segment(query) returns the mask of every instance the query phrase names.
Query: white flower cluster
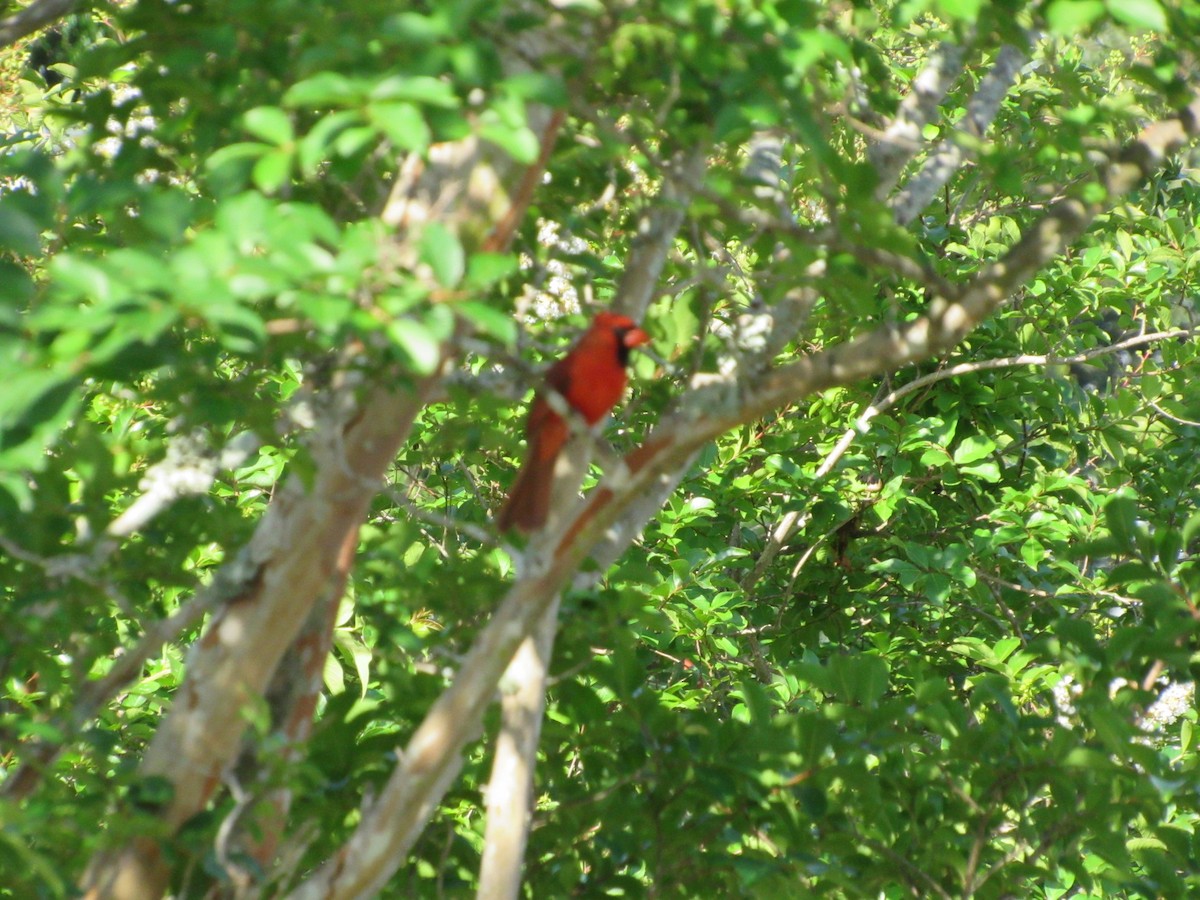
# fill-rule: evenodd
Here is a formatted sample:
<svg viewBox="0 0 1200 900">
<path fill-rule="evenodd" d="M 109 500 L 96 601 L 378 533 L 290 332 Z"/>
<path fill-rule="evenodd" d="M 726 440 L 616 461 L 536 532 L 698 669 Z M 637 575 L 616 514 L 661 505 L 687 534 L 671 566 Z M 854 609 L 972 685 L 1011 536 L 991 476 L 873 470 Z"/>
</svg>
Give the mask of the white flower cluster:
<svg viewBox="0 0 1200 900">
<path fill-rule="evenodd" d="M 1057 713 L 1056 720 L 1061 727 L 1072 728 L 1077 720 L 1077 710 L 1073 700 L 1082 694 L 1082 686 L 1075 681 L 1072 675 L 1067 674 L 1051 689 Z"/>
<path fill-rule="evenodd" d="M 1140 723 L 1143 730 L 1152 731 L 1160 729 L 1173 723 L 1191 709 L 1194 703 L 1195 685 L 1191 682 L 1169 682 L 1160 694 L 1158 698 L 1147 710 Z"/>
<path fill-rule="evenodd" d="M 95 143 L 94 148 L 99 155 L 107 159 L 114 157 L 124 142 L 134 140 L 146 147 L 158 146 L 151 134 L 156 126 L 156 120 L 144 109 L 137 114 L 131 115 L 124 124 L 114 118 L 109 118 L 106 123 L 106 130 L 110 136 L 99 140 Z M 111 87 L 114 106 L 141 99 L 140 90 L 134 86 L 115 82 Z"/>
<path fill-rule="evenodd" d="M 1195 685 L 1191 682 L 1163 682 L 1164 686 L 1158 697 L 1138 720 L 1139 727 L 1146 732 L 1156 732 L 1175 722 L 1193 708 L 1195 697 Z M 1077 711 L 1074 700 L 1080 696 L 1082 689 L 1071 675 L 1066 675 L 1053 687 L 1052 692 L 1057 715 L 1056 720 L 1061 727 L 1073 728 L 1077 721 Z M 1108 688 L 1111 697 L 1121 690 L 1135 685 L 1125 679 L 1115 679 Z"/>
<path fill-rule="evenodd" d="M 565 261 L 551 258 L 545 265 L 544 279 L 537 279 L 539 285 L 527 284 L 519 307 L 526 310 L 525 318 L 527 322 L 550 321 L 581 310 L 580 298 L 572 280 L 569 266 Z M 581 254 L 587 251 L 587 242 L 575 236 L 563 234 L 559 223 L 543 220 L 539 222 L 538 240 L 541 245 L 555 248 L 566 254 Z M 524 255 L 521 262 L 522 267 L 528 269 L 534 267 L 534 259 Z"/>
<path fill-rule="evenodd" d="M 6 177 L 0 178 L 0 195 L 11 192 L 24 192 L 35 196 L 38 192 L 34 183 L 24 176 L 17 176 L 15 177 Z"/>
</svg>

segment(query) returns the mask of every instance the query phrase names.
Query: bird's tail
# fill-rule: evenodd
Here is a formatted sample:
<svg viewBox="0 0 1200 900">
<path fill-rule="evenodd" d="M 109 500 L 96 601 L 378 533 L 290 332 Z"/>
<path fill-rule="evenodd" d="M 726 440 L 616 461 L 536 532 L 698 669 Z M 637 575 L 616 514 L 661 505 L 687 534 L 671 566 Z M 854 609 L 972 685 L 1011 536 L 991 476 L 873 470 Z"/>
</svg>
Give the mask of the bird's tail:
<svg viewBox="0 0 1200 900">
<path fill-rule="evenodd" d="M 503 533 L 514 529 L 526 533 L 538 530 L 544 526 L 548 516 L 551 504 L 557 454 L 544 458 L 538 452 L 531 452 L 521 469 L 504 504 L 497 515 L 497 527 Z"/>
</svg>

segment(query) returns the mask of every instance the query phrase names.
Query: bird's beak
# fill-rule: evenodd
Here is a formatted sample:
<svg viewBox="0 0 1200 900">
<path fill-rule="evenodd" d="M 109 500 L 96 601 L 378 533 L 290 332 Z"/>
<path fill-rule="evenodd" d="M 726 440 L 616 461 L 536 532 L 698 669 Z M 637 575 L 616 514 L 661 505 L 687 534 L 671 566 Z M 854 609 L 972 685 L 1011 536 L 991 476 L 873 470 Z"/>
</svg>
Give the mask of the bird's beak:
<svg viewBox="0 0 1200 900">
<path fill-rule="evenodd" d="M 626 330 L 622 336 L 622 342 L 625 347 L 631 349 L 649 343 L 650 337 L 645 331 L 640 328 L 635 327 Z"/>
</svg>

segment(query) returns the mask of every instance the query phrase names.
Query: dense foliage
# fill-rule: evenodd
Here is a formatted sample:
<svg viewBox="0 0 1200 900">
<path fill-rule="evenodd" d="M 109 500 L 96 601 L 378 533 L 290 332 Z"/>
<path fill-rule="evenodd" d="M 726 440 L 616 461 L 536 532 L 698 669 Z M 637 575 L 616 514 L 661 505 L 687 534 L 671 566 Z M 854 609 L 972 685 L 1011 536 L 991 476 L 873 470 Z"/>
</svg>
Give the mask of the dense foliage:
<svg viewBox="0 0 1200 900">
<path fill-rule="evenodd" d="M 643 318 L 658 358 L 640 354 L 607 439 L 626 453 L 706 377 L 731 379 L 729 427 L 699 450 L 635 542 L 609 567 L 587 564 L 563 597 L 540 744 L 524 879 L 525 896 L 1187 896 L 1200 889 L 1200 774 L 1191 679 L 1200 628 L 1200 404 L 1195 391 L 1200 182 L 1185 149 L 1121 198 L 1096 177 L 1120 146 L 1192 101 L 1196 10 L 1160 0 L 829 3 L 814 0 L 533 4 L 140 0 L 91 8 L 6 50 L 0 149 L 0 897 L 71 897 L 119 849 L 153 843 L 177 896 L 256 896 L 297 887 L 348 840 L 505 591 L 537 574 L 520 538 L 497 536 L 488 524 L 521 459 L 524 393 L 596 309 L 616 304 Z M 377 384 L 425 398 L 382 487 L 363 511 L 344 585 L 333 575 L 293 618 L 332 647 L 310 704 L 251 689 L 222 714 L 245 731 L 197 808 L 167 815 L 180 773 L 141 760 L 175 702 L 225 608 L 255 601 L 223 587 L 290 478 L 300 492 L 329 474 L 321 435 L 346 434 Z M 792 396 L 765 412 L 745 398 L 786 364 L 930 317 L 940 291 L 992 277 L 1008 299 L 948 353 Z M 456 896 L 477 889 L 485 838 L 481 813 L 499 718 L 493 709 L 384 896 Z M 991 265 L 1018 252 L 1065 197 L 1100 206 L 1087 231 L 1011 290 Z M 950 72 L 925 121 L 913 112 L 913 82 L 939 65 Z M 950 147 L 948 178 L 909 216 L 903 206 Z M 634 270 L 656 227 L 668 229 L 658 269 Z M 425 177 L 461 188 L 414 212 Z M 455 170 L 445 152 L 473 138 L 485 149 Z M 639 308 L 631 284 L 647 270 L 653 287 Z"/>
</svg>

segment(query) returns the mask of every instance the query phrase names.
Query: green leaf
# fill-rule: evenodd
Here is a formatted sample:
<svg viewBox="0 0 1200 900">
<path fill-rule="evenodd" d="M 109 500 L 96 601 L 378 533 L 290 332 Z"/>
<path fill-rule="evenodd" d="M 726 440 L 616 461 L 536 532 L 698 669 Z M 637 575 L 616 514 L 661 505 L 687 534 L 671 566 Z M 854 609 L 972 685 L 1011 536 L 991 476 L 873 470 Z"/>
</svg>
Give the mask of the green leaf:
<svg viewBox="0 0 1200 900">
<path fill-rule="evenodd" d="M 994 462 L 990 461 L 982 464 L 962 466 L 960 470 L 963 474 L 971 475 L 983 481 L 991 483 L 996 483 L 1000 481 L 1002 477 L 1000 467 Z"/>
<path fill-rule="evenodd" d="M 375 127 L 364 125 L 344 129 L 333 141 L 333 148 L 338 155 L 344 157 L 351 157 L 362 151 L 375 142 L 379 133 Z"/>
<path fill-rule="evenodd" d="M 345 692 L 345 681 L 344 670 L 336 655 L 331 653 L 326 656 L 324 665 L 323 676 L 324 683 L 331 695 L 336 696 Z M 336 633 L 334 639 L 336 644 L 337 638 Z"/>
<path fill-rule="evenodd" d="M 361 121 L 361 115 L 355 111 L 342 110 L 325 115 L 298 142 L 298 160 L 301 173 L 307 177 L 311 177 L 316 174 L 319 167 L 327 158 L 335 140 L 344 130 Z"/>
<path fill-rule="evenodd" d="M 421 260 L 430 266 L 439 285 L 448 288 L 456 286 L 462 278 L 465 270 L 465 252 L 455 233 L 439 221 L 429 223 L 422 232 L 419 244 Z"/>
<path fill-rule="evenodd" d="M 1046 8 L 1046 17 L 1051 30 L 1059 35 L 1070 36 L 1087 30 L 1105 15 L 1105 5 L 1103 0 L 1055 0 Z"/>
<path fill-rule="evenodd" d="M 187 229 L 192 222 L 195 206 L 192 198 L 177 190 L 151 192 L 143 201 L 141 211 L 141 220 L 158 236 L 168 241 L 180 241 Z"/>
<path fill-rule="evenodd" d="M 52 896 L 65 896 L 71 892 L 67 890 L 62 873 L 47 856 L 36 851 L 36 844 L 27 844 L 18 833 L 9 834 L 9 828 L 0 830 L 0 840 L 8 849 L 5 855 L 12 865 L 20 867 L 36 875 L 44 884 L 44 889 L 49 890 Z"/>
<path fill-rule="evenodd" d="M 408 360 L 411 370 L 418 375 L 428 375 L 435 371 L 441 360 L 441 349 L 438 342 L 425 326 L 409 317 L 400 317 L 389 322 L 386 329 L 388 336 Z"/>
<path fill-rule="evenodd" d="M 564 107 L 569 101 L 567 89 L 561 77 L 541 72 L 529 72 L 509 77 L 503 83 L 506 91 L 527 101 L 553 107 Z"/>
<path fill-rule="evenodd" d="M 336 106 L 350 106 L 363 100 L 366 95 L 365 87 L 360 83 L 336 72 L 322 72 L 291 86 L 283 95 L 284 106 L 317 108 Z"/>
<path fill-rule="evenodd" d="M 56 292 L 69 297 L 80 297 L 104 303 L 112 302 L 117 296 L 125 296 L 125 291 L 112 281 L 108 273 L 100 266 L 80 256 L 69 254 L 60 254 L 51 261 L 50 274 Z"/>
<path fill-rule="evenodd" d="M 459 107 L 459 100 L 449 83 L 429 76 L 392 76 L 380 82 L 369 91 L 369 98 L 374 101 L 407 101 L 412 103 L 448 109 Z"/>
<path fill-rule="evenodd" d="M 1104 508 L 1104 515 L 1110 532 L 1119 547 L 1128 550 L 1134 546 L 1137 533 L 1136 521 L 1139 513 L 1137 502 L 1133 498 L 1122 495 L 1116 495 L 1110 499 Z"/>
<path fill-rule="evenodd" d="M 840 654 L 832 657 L 829 664 L 830 685 L 840 699 L 846 702 L 870 705 L 878 702 L 887 691 L 889 678 L 889 667 L 885 661 L 876 657 L 860 654 Z"/>
<path fill-rule="evenodd" d="M 466 284 L 472 287 L 488 287 L 497 282 L 514 274 L 519 268 L 519 261 L 515 255 L 485 252 L 472 253 L 467 263 Z"/>
<path fill-rule="evenodd" d="M 36 289 L 32 279 L 23 267 L 8 260 L 0 259 L 0 326 L 15 327 L 19 319 L 17 307 L 22 306 L 34 296 Z"/>
<path fill-rule="evenodd" d="M 967 436 L 957 447 L 953 455 L 953 461 L 960 466 L 974 462 L 990 455 L 997 449 L 993 440 L 984 436 Z"/>
<path fill-rule="evenodd" d="M 89 350 L 90 362 L 95 365 L 107 362 L 136 343 L 150 345 L 178 321 L 179 316 L 175 309 L 160 303 L 152 303 L 132 312 L 123 314 L 120 319 L 120 326 L 109 333 L 93 347 Z"/>
<path fill-rule="evenodd" d="M 40 229 L 35 219 L 10 201 L 0 200 L 0 249 L 6 249 L 23 256 L 32 256 L 37 254 L 41 249 Z"/>
<path fill-rule="evenodd" d="M 0 468 L 39 470 L 46 465 L 45 449 L 66 425 L 82 403 L 75 379 L 66 373 L 57 370 L 14 373 L 7 380 L 4 391 L 0 393 L 0 460 Z"/>
<path fill-rule="evenodd" d="M 939 12 L 947 19 L 951 21 L 959 21 L 971 23 L 975 22 L 978 18 L 983 5 L 983 0 L 937 0 L 936 5 Z"/>
<path fill-rule="evenodd" d="M 1127 840 L 1126 845 L 1129 850 L 1136 852 L 1150 850 L 1162 851 L 1164 852 L 1168 850 L 1167 846 L 1157 837 L 1147 835 L 1145 836 L 1136 836 Z"/>
<path fill-rule="evenodd" d="M 236 189 L 244 185 L 244 180 L 252 170 L 253 161 L 274 149 L 269 145 L 257 142 L 243 142 L 228 145 L 212 153 L 205 162 L 205 169 L 213 180 L 220 183 L 228 190 Z"/>
<path fill-rule="evenodd" d="M 293 157 L 293 153 L 284 149 L 270 151 L 259 158 L 252 168 L 252 177 L 254 184 L 267 194 L 278 192 L 290 180 Z"/>
<path fill-rule="evenodd" d="M 531 164 L 535 162 L 540 152 L 540 141 L 528 126 L 526 122 L 524 103 L 517 97 L 511 96 L 497 100 L 494 105 L 481 114 L 479 133 L 481 137 L 498 146 L 517 162 L 523 164 Z"/>
<path fill-rule="evenodd" d="M 540 145 L 537 137 L 529 128 L 513 128 L 493 122 L 484 124 L 480 131 L 480 136 L 502 149 L 515 161 L 521 164 L 529 165 L 535 162 L 540 151 Z"/>
<path fill-rule="evenodd" d="M 282 109 L 275 107 L 257 107 L 246 112 L 243 117 L 243 126 L 248 132 L 266 142 L 278 146 L 289 144 L 294 140 L 294 130 L 289 116 Z"/>
<path fill-rule="evenodd" d="M 372 660 L 372 654 L 369 648 L 348 629 L 339 628 L 334 632 L 333 639 L 339 651 L 353 662 L 360 684 L 360 697 L 366 699 L 370 685 L 370 668 Z"/>
<path fill-rule="evenodd" d="M 5 426 L 23 417 L 47 395 L 55 392 L 70 381 L 60 372 L 34 370 L 14 373 L 6 380 L 5 390 L 0 393 L 0 426 Z"/>
<path fill-rule="evenodd" d="M 249 307 L 237 303 L 227 302 L 209 304 L 204 311 L 207 318 L 217 326 L 220 343 L 229 350 L 236 353 L 254 353 L 267 339 L 266 328 L 261 315 Z"/>
<path fill-rule="evenodd" d="M 511 346 L 515 343 L 517 331 L 515 322 L 511 312 L 496 309 L 478 301 L 466 301 L 455 304 L 454 309 L 478 331 L 494 338 L 506 346 Z"/>
<path fill-rule="evenodd" d="M 1134 28 L 1163 32 L 1168 31 L 1168 22 L 1162 6 L 1157 0 L 1107 0 L 1108 9 L 1115 19 Z"/>
<path fill-rule="evenodd" d="M 431 132 L 419 108 L 409 102 L 374 102 L 368 108 L 368 114 L 372 122 L 385 134 L 392 145 L 400 150 L 422 152 L 427 149 L 431 140 Z"/>
<path fill-rule="evenodd" d="M 1189 548 L 1200 532 L 1200 512 L 1194 512 L 1188 519 L 1181 531 L 1181 540 L 1184 548 Z"/>
<path fill-rule="evenodd" d="M 427 45 L 451 35 L 453 30 L 447 21 L 447 15 L 425 15 L 415 12 L 400 12 L 384 18 L 381 24 L 382 33 L 399 42 L 415 45 Z"/>
</svg>

